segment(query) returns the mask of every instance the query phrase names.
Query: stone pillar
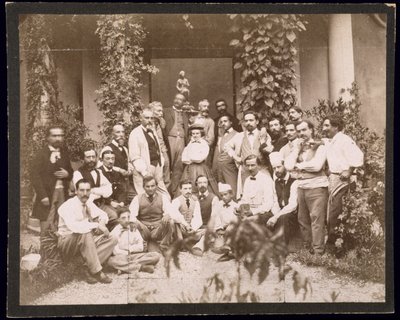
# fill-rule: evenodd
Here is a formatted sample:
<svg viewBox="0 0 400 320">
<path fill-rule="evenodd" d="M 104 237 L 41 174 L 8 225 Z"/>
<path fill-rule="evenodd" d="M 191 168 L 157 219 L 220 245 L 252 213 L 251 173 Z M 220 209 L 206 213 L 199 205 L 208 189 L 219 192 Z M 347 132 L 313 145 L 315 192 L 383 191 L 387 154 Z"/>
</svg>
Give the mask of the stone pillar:
<svg viewBox="0 0 400 320">
<path fill-rule="evenodd" d="M 354 80 L 354 65 L 353 46 L 352 29 L 351 14 L 333 14 L 329 16 L 329 92 L 331 101 L 336 101 L 341 95 L 346 101 L 350 97 L 348 93 L 349 92 L 341 93 L 342 89 L 350 88 L 352 83 Z"/>
</svg>

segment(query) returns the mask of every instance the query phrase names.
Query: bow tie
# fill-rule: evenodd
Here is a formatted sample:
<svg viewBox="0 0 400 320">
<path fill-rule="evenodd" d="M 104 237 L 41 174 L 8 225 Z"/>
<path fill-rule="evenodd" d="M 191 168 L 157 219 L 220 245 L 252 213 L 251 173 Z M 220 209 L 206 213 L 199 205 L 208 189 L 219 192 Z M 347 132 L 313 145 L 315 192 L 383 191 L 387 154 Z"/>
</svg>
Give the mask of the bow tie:
<svg viewBox="0 0 400 320">
<path fill-rule="evenodd" d="M 200 197 L 198 198 L 201 200 L 203 200 L 207 197 L 203 194 L 202 194 L 198 196 Z"/>
<path fill-rule="evenodd" d="M 248 136 L 253 135 L 254 135 L 254 134 L 253 130 L 252 132 L 248 132 Z"/>
<path fill-rule="evenodd" d="M 229 134 L 231 132 L 229 130 L 225 130 L 225 134 Z"/>
<path fill-rule="evenodd" d="M 230 204 L 229 203 L 225 203 L 224 202 L 223 207 L 226 208 L 230 207 Z"/>
<path fill-rule="evenodd" d="M 278 183 L 283 184 L 285 184 L 285 180 L 283 178 L 279 178 L 278 181 Z"/>
<path fill-rule="evenodd" d="M 250 180 L 256 180 L 256 178 L 254 177 L 250 177 Z"/>
<path fill-rule="evenodd" d="M 151 133 L 152 134 L 153 133 L 152 129 L 147 129 L 147 133 Z"/>
<path fill-rule="evenodd" d="M 192 141 L 192 143 L 200 143 L 200 141 Z"/>
</svg>

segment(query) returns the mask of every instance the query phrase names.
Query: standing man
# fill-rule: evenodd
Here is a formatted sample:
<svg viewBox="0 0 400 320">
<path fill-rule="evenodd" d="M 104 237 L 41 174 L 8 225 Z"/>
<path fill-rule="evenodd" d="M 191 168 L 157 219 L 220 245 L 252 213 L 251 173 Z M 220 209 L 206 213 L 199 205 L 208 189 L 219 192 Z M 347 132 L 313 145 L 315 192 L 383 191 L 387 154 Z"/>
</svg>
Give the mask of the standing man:
<svg viewBox="0 0 400 320">
<path fill-rule="evenodd" d="M 171 156 L 167 132 L 166 131 L 166 122 L 163 116 L 163 107 L 161 102 L 155 101 L 148 106 L 152 108 L 154 114 L 155 120 L 154 124 L 156 133 L 159 140 L 162 153 L 164 160 L 163 173 L 163 177 L 164 183 L 168 191 L 168 189 L 170 184 L 171 174 L 170 162 Z"/>
<path fill-rule="evenodd" d="M 180 187 L 181 195 L 176 198 L 172 201 L 172 205 L 175 215 L 171 216 L 177 224 L 177 230 L 178 238 L 182 239 L 191 236 L 194 242 L 191 251 L 193 255 L 202 256 L 204 249 L 204 241 L 205 229 L 201 228 L 203 224 L 200 204 L 197 198 L 192 193 L 192 183 L 188 180 L 180 182 Z"/>
<path fill-rule="evenodd" d="M 244 165 L 245 165 L 249 174 L 245 181 L 243 189 L 243 195 L 240 204 L 246 204 L 250 206 L 250 210 L 254 218 L 260 217 L 260 222 L 264 224 L 268 221 L 272 209 L 275 202 L 275 196 L 273 180 L 269 175 L 261 171 L 259 165 L 259 159 L 254 155 L 249 155 L 244 161 Z"/>
<path fill-rule="evenodd" d="M 298 182 L 290 176 L 289 172 L 285 169 L 282 155 L 278 152 L 274 152 L 270 154 L 270 161 L 274 171 L 274 188 L 276 196 L 276 201 L 271 211 L 272 213 L 267 221 L 267 225 L 269 228 L 276 229 L 283 225 L 285 241 L 288 246 L 289 240 L 298 229 L 297 206 L 298 201 L 297 196 Z"/>
<path fill-rule="evenodd" d="M 174 213 L 168 197 L 157 191 L 157 182 L 155 178 L 151 176 L 145 176 L 143 179 L 143 185 L 144 193 L 137 195 L 132 201 L 129 207 L 130 213 L 130 222 L 134 223 L 141 233 L 144 240 L 148 242 L 153 241 L 157 242 L 162 252 L 166 251 L 171 243 L 174 229 L 174 223 L 170 216 Z"/>
<path fill-rule="evenodd" d="M 86 281 L 91 284 L 98 282 L 105 283 L 111 283 L 113 280 L 102 272 L 102 266 L 112 254 L 114 248 L 117 243 L 117 239 L 110 235 L 106 225 L 108 221 L 107 214 L 89 200 L 91 188 L 90 181 L 81 179 L 75 184 L 76 196 L 70 199 L 61 205 L 58 211 L 60 217 L 58 227 L 58 248 L 65 259 L 69 260 L 79 253 L 84 260 L 88 269 L 86 273 Z"/>
<path fill-rule="evenodd" d="M 258 115 L 253 110 L 249 110 L 244 113 L 244 121 L 245 131 L 237 134 L 230 141 L 226 143 L 226 148 L 227 152 L 235 161 L 238 167 L 237 199 L 241 198 L 243 191 L 243 185 L 245 180 L 250 174 L 245 165 L 244 164 L 244 160 L 250 155 L 260 156 L 260 148 L 263 143 L 262 138 L 260 131 L 257 127 L 259 123 Z"/>
<path fill-rule="evenodd" d="M 228 115 L 231 117 L 232 121 L 232 126 L 234 130 L 238 132 L 242 132 L 242 128 L 237 118 L 232 115 L 228 112 L 228 106 L 225 100 L 223 99 L 218 99 L 215 103 L 215 107 L 218 113 L 218 116 L 214 119 L 215 127 L 214 129 L 215 137 L 214 141 L 217 142 L 219 137 L 223 135 L 224 131 L 220 126 L 220 125 L 219 121 L 222 115 Z"/>
<path fill-rule="evenodd" d="M 154 131 L 154 117 L 153 110 L 149 108 L 145 108 L 142 112 L 141 117 L 141 125 L 132 130 L 129 137 L 129 150 L 130 158 L 134 168 L 133 177 L 134 186 L 138 194 L 144 193 L 143 184 L 143 178 L 147 175 L 152 175 L 157 182 L 159 190 L 169 197 L 169 195 L 163 180 L 163 171 L 164 159 L 157 135 Z"/>
<path fill-rule="evenodd" d="M 326 144 L 327 146 L 327 160 L 329 168 L 329 194 L 327 219 L 328 235 L 327 245 L 333 246 L 336 240 L 335 231 L 338 217 L 342 212 L 342 200 L 348 189 L 354 169 L 363 165 L 364 156 L 362 151 L 350 137 L 342 132 L 344 126 L 342 118 L 334 115 L 326 116 L 323 122 L 323 132 L 329 140 Z"/>
<path fill-rule="evenodd" d="M 279 152 L 282 156 L 283 160 L 285 161 L 285 160 L 293 150 L 294 146 L 298 143 L 296 127 L 296 124 L 293 122 L 289 122 L 285 124 L 285 128 L 286 136 L 288 140 L 288 143 L 281 148 Z"/>
<path fill-rule="evenodd" d="M 277 116 L 276 116 L 269 120 L 269 132 L 272 140 L 271 142 L 274 148 L 273 152 L 274 151 L 280 151 L 280 150 L 283 146 L 287 144 L 288 140 L 283 131 L 283 124 L 281 119 Z"/>
<path fill-rule="evenodd" d="M 165 113 L 166 128 L 171 154 L 171 159 L 170 166 L 172 171 L 171 174 L 171 182 L 169 190 L 171 194 L 175 194 L 178 191 L 179 185 L 183 170 L 182 157 L 182 153 L 187 141 L 188 127 L 188 120 L 189 118 L 188 113 L 183 111 L 183 107 L 186 101 L 185 95 L 179 93 L 175 96 L 172 108 L 166 108 Z"/>
<path fill-rule="evenodd" d="M 44 235 L 45 231 L 49 229 L 54 230 L 58 224 L 57 211 L 58 207 L 63 203 L 67 196 L 69 183 L 72 177 L 72 170 L 69 157 L 68 152 L 64 147 L 64 130 L 60 126 L 52 125 L 47 130 L 47 145 L 38 152 L 33 160 L 31 171 L 31 181 L 36 194 L 35 202 L 33 206 L 32 217 L 40 220 L 40 225 L 41 235 Z"/>
<path fill-rule="evenodd" d="M 125 190 L 127 194 L 127 200 L 131 201 L 136 192 L 135 192 L 132 179 L 128 179 L 133 175 L 133 167 L 129 160 L 129 154 L 128 150 L 126 146 L 126 138 L 125 129 L 122 124 L 117 124 L 113 126 L 112 133 L 113 140 L 107 146 L 111 148 L 115 156 L 115 166 L 114 170 L 119 171 L 124 178 L 126 186 L 125 185 Z"/>
<path fill-rule="evenodd" d="M 302 120 L 303 114 L 303 112 L 301 108 L 295 106 L 291 106 L 289 110 L 289 120 L 295 123 L 296 125 L 300 123 L 303 119 Z"/>
<path fill-rule="evenodd" d="M 237 189 L 238 169 L 234 160 L 228 153 L 228 148 L 226 148 L 226 144 L 236 136 L 237 131 L 233 129 L 232 124 L 232 120 L 230 115 L 224 115 L 220 117 L 220 126 L 225 130 L 222 136 L 218 138 L 218 142 L 216 146 L 214 155 L 213 168 L 216 169 L 217 175 L 217 181 L 231 186 L 232 190 L 235 199 L 237 193 Z"/>
<path fill-rule="evenodd" d="M 298 219 L 304 243 L 306 247 L 310 249 L 310 253 L 316 253 L 322 255 L 325 250 L 325 222 L 327 213 L 328 191 L 328 179 L 324 171 L 327 150 L 324 144 L 320 141 L 314 140 L 314 124 L 308 120 L 304 120 L 296 126 L 300 143 L 295 146 L 292 153 L 288 157 L 285 163 L 287 168 L 292 171 L 292 176 L 298 179 Z"/>
</svg>

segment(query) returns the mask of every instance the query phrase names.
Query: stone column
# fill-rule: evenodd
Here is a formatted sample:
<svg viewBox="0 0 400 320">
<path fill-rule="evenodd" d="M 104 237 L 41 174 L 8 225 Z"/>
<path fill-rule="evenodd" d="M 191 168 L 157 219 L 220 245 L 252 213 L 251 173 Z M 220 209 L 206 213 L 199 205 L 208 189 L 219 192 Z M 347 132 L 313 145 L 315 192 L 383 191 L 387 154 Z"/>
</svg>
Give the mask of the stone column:
<svg viewBox="0 0 400 320">
<path fill-rule="evenodd" d="M 329 92 L 331 101 L 336 101 L 340 96 L 347 101 L 350 97 L 348 93 L 349 92 L 341 93 L 342 89 L 350 88 L 352 83 L 354 80 L 354 67 L 353 44 L 352 31 L 351 14 L 333 14 L 329 16 Z"/>
</svg>

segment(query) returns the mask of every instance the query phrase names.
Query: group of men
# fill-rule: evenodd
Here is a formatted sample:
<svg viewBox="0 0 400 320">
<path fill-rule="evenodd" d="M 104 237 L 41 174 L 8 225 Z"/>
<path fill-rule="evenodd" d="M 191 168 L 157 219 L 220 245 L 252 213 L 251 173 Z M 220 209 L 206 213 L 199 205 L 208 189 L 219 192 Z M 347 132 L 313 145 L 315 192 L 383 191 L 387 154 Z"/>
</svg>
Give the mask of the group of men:
<svg viewBox="0 0 400 320">
<path fill-rule="evenodd" d="M 285 123 L 279 115 L 268 120 L 268 128 L 260 128 L 258 113 L 246 110 L 241 123 L 227 111 L 227 103 L 222 98 L 214 103 L 219 116 L 213 120 L 209 116 L 209 102 L 205 99 L 200 101 L 198 109 L 188 108 L 185 96 L 177 93 L 171 108 L 164 108 L 160 102 L 153 102 L 141 112 L 139 125 L 131 131 L 127 145 L 124 126 L 118 123 L 113 127 L 112 140 L 98 152 L 92 146 L 81 149 L 82 167 L 72 171 L 68 153 L 63 144 L 65 130 L 55 125 L 48 128 L 47 145 L 37 154 L 32 167 L 32 181 L 36 194 L 32 216 L 40 219 L 42 236 L 50 229 L 57 230 L 59 251 L 66 260 L 80 252 L 87 267 L 87 279 L 89 283 L 102 282 L 108 283 L 112 280 L 103 272 L 102 266 L 107 263 L 112 267 L 123 272 L 139 271 L 152 272 L 159 259 L 159 253 L 164 253 L 175 239 L 189 237 L 194 241 L 190 252 L 198 256 L 203 255 L 205 230 L 209 227 L 221 235 L 234 220 L 255 218 L 273 230 L 283 227 L 286 243 L 288 243 L 295 227 L 299 225 L 304 244 L 313 253 L 324 254 L 326 244 L 331 245 L 335 242 L 335 227 L 342 208 L 342 197 L 348 191 L 354 169 L 363 164 L 363 154 L 351 138 L 343 133 L 343 120 L 333 115 L 323 120 L 324 139 L 316 140 L 313 123 L 304 119 L 301 108 L 293 107 L 289 110 L 289 121 Z M 198 121 L 202 123 L 203 137 L 212 151 L 206 161 L 218 182 L 218 195 L 209 191 L 209 177 L 200 174 L 194 181 L 180 179 L 185 165 L 182 161 L 182 152 L 189 140 L 188 131 L 190 125 Z M 326 226 L 328 231 L 327 241 L 324 236 Z M 67 200 L 72 190 L 75 195 Z"/>
</svg>

